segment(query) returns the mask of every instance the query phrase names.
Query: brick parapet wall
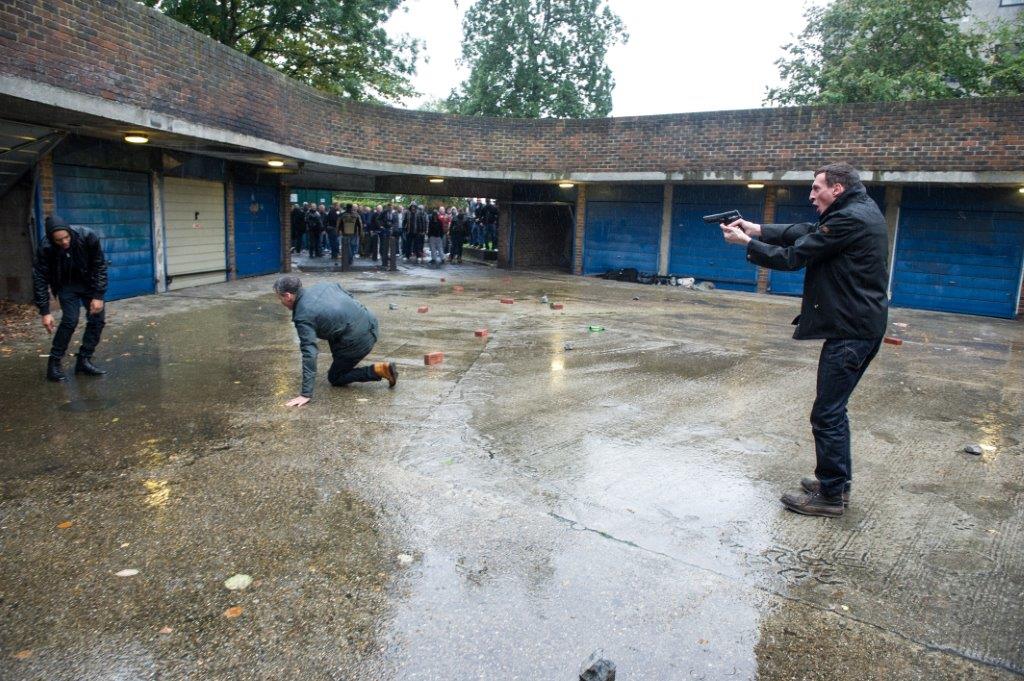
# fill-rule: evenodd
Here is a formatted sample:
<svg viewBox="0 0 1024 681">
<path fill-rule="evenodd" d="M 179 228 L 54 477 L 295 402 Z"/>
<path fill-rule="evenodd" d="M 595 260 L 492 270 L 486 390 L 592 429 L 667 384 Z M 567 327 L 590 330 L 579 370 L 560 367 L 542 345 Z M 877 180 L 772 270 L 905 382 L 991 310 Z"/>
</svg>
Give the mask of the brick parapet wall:
<svg viewBox="0 0 1024 681">
<path fill-rule="evenodd" d="M 449 150 L 442 163 L 451 169 L 537 172 L 555 174 L 595 172 L 807 172 L 826 159 L 841 159 L 873 171 L 1021 171 L 1024 167 L 1024 99 L 1014 98 L 866 104 L 734 111 L 576 121 L 501 119 L 417 112 L 346 101 L 311 89 L 132 0 L 10 0 L 0 4 L 0 74 L 10 75 L 227 131 L 359 161 L 438 166 L 437 148 Z"/>
<path fill-rule="evenodd" d="M 55 186 L 53 160 L 51 154 L 47 154 L 40 159 L 38 164 L 39 176 L 39 190 L 43 214 L 42 219 L 55 213 Z"/>
</svg>

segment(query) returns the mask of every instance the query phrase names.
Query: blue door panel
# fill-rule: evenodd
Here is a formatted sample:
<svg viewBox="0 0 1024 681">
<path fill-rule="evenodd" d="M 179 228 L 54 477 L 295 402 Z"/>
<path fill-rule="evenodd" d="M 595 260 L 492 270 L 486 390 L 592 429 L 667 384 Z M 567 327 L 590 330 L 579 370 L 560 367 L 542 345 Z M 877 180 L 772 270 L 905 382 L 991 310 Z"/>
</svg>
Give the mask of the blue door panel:
<svg viewBox="0 0 1024 681">
<path fill-rule="evenodd" d="M 54 180 L 56 211 L 72 225 L 88 227 L 99 234 L 108 263 L 109 286 L 106 298 L 112 300 L 150 293 L 155 289 L 151 216 L 151 202 L 149 176 L 144 173 L 111 170 L 59 164 L 54 164 Z"/>
<path fill-rule="evenodd" d="M 701 220 L 704 215 L 737 208 L 745 219 L 759 222 L 763 207 L 763 191 L 749 189 L 744 186 L 677 186 L 674 192 L 675 201 L 672 210 L 672 223 L 669 271 L 673 275 L 693 277 L 714 282 L 720 288 L 755 292 L 757 285 L 757 268 L 746 260 L 744 249 L 724 242 L 719 225 L 708 225 Z"/>
<path fill-rule="evenodd" d="M 904 190 L 896 248 L 892 287 L 892 303 L 897 306 L 1010 318 L 1016 315 L 1022 269 L 1024 265 L 1024 197 L 1012 189 L 965 189 L 945 188 L 908 188 Z"/>
<path fill-rule="evenodd" d="M 241 184 L 237 184 L 234 189 L 235 246 L 237 274 L 241 277 L 261 275 L 279 271 L 281 267 L 281 234 L 279 193 L 277 187 Z"/>
<path fill-rule="evenodd" d="M 662 214 L 662 203 L 644 203 L 617 201 L 588 201 L 586 205 L 586 233 L 584 249 L 584 274 L 600 274 L 612 269 L 633 268 L 645 273 L 657 273 Z"/>
</svg>

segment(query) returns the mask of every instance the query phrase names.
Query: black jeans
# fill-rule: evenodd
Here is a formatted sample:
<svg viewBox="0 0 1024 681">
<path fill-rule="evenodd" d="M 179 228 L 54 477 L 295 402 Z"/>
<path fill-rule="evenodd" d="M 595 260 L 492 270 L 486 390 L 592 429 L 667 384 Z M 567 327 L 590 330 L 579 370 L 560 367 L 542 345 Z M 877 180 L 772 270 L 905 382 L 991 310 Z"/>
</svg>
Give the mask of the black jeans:
<svg viewBox="0 0 1024 681">
<path fill-rule="evenodd" d="M 92 298 L 86 296 L 82 290 L 74 287 L 66 287 L 59 292 L 58 298 L 62 311 L 62 318 L 55 333 L 50 353 L 51 359 L 61 359 L 66 353 L 72 336 L 77 326 L 82 307 L 86 308 L 87 322 L 81 345 L 76 355 L 85 358 L 91 358 L 100 340 L 102 330 L 105 325 L 105 308 L 95 315 L 88 312 L 88 308 Z"/>
<path fill-rule="evenodd" d="M 339 256 L 339 242 L 338 231 L 333 229 L 328 229 L 326 232 L 327 237 L 332 259 L 337 259 Z"/>
<path fill-rule="evenodd" d="M 323 230 L 307 230 L 309 257 L 319 257 L 322 255 L 321 242 L 321 238 L 323 234 Z"/>
<path fill-rule="evenodd" d="M 368 355 L 376 341 L 376 336 L 368 346 L 364 345 L 359 347 L 344 346 L 332 344 L 331 348 L 333 361 L 328 373 L 328 382 L 334 386 L 343 386 L 353 382 L 361 382 L 380 381 L 381 377 L 377 376 L 373 369 L 373 364 L 357 367 L 358 363 Z"/>
<path fill-rule="evenodd" d="M 454 238 L 451 242 L 450 260 L 454 261 L 456 260 L 461 261 L 463 256 L 463 250 L 464 240 L 460 238 Z"/>
<path fill-rule="evenodd" d="M 815 441 L 816 459 L 815 475 L 820 482 L 822 493 L 827 496 L 838 495 L 850 486 L 852 479 L 852 466 L 849 423 L 847 412 L 848 400 L 872 360 L 878 352 L 881 342 L 881 338 L 873 340 L 839 339 L 828 339 L 823 344 L 819 360 L 817 376 L 817 394 L 810 418 Z"/>
</svg>

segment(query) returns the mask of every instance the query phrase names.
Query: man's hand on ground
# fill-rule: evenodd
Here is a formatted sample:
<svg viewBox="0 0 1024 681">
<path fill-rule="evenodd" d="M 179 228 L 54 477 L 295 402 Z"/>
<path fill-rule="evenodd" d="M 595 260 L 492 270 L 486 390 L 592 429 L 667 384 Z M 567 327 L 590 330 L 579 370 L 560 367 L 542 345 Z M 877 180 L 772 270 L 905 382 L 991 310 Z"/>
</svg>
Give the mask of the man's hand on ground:
<svg viewBox="0 0 1024 681">
<path fill-rule="evenodd" d="M 284 406 L 291 407 L 302 406 L 308 403 L 312 399 L 304 396 L 298 396 L 287 402 Z"/>
<path fill-rule="evenodd" d="M 41 321 L 43 326 L 49 334 L 53 334 L 55 329 L 55 323 L 54 318 L 52 314 L 43 315 Z"/>
<path fill-rule="evenodd" d="M 99 313 L 103 310 L 104 306 L 104 301 L 101 299 L 93 299 L 90 301 L 89 310 L 90 314 L 95 315 Z"/>
</svg>

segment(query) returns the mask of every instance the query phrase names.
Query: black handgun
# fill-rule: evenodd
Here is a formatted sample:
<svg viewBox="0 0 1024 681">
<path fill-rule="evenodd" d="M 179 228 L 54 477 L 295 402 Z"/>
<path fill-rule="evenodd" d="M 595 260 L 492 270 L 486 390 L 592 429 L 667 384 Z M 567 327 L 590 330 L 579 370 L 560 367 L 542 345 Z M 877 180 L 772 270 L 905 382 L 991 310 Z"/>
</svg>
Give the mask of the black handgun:
<svg viewBox="0 0 1024 681">
<path fill-rule="evenodd" d="M 725 212 L 702 216 L 703 222 L 710 224 L 724 224 L 728 225 L 737 220 L 742 219 L 742 217 L 738 210 L 733 209 Z"/>
</svg>

